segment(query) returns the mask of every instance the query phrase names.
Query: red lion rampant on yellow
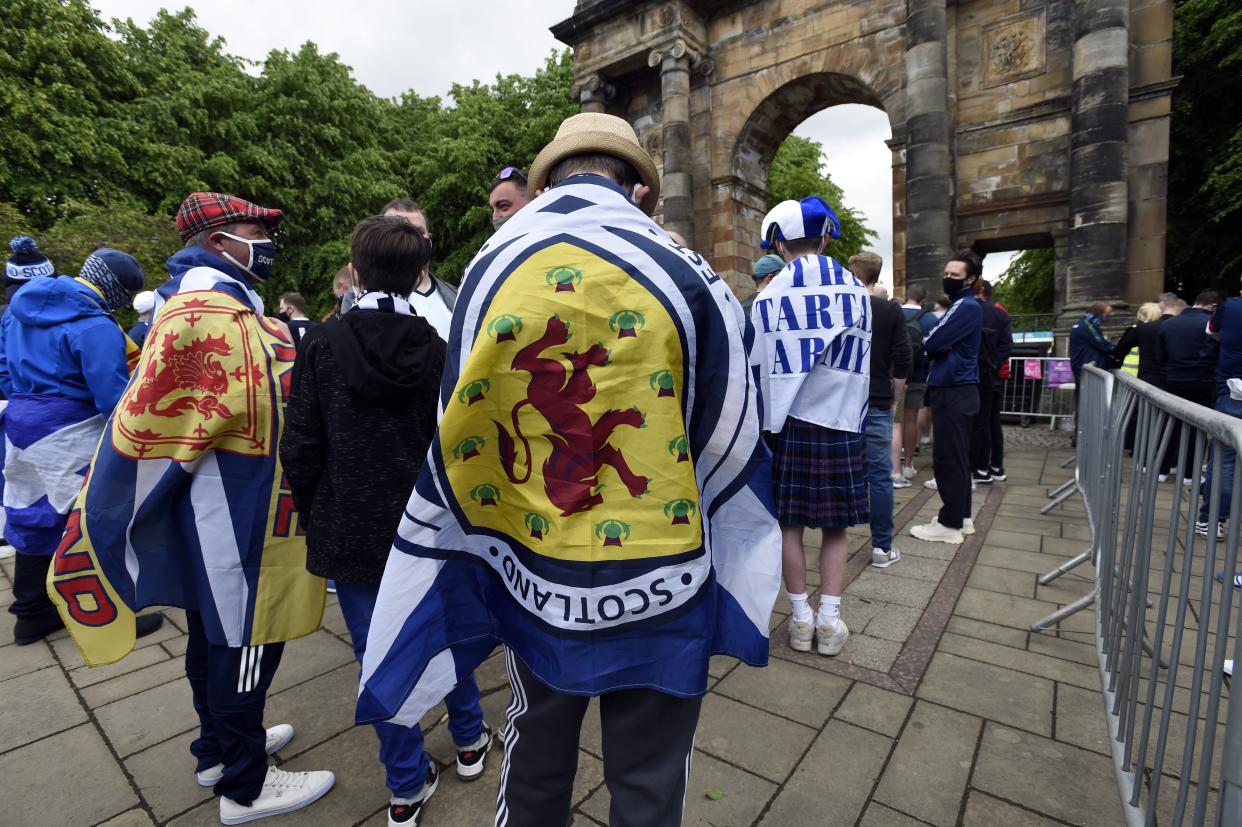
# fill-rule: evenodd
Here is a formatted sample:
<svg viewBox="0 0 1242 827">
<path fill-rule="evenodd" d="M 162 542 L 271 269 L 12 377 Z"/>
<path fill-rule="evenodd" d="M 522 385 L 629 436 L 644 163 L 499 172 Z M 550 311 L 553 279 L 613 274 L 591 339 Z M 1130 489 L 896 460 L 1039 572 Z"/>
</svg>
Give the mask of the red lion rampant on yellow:
<svg viewBox="0 0 1242 827">
<path fill-rule="evenodd" d="M 493 420 L 498 432 L 498 449 L 503 468 L 510 482 L 521 485 L 530 479 L 532 462 L 529 442 L 521 431 L 518 414 L 523 406 L 530 405 L 547 421 L 550 431 L 545 436 L 551 445 L 551 454 L 542 466 L 545 491 L 551 503 L 561 509 L 561 517 L 589 510 L 602 502 L 597 475 L 605 465 L 612 466 L 632 496 L 640 496 L 648 490 L 649 478 L 634 474 L 628 466 L 622 452 L 608 443 L 613 431 L 623 425 L 635 428 L 644 427 L 644 415 L 636 408 L 606 411 L 593 423 L 582 406 L 594 398 L 597 390 L 588 373 L 589 367 L 607 365 L 609 351 L 597 342 L 584 352 L 561 352 L 573 370 L 568 372 L 560 359 L 542 357 L 543 351 L 566 344 L 569 338 L 569 327 L 558 317 L 552 316 L 541 338 L 521 349 L 512 360 L 512 368 L 529 373 L 531 377 L 526 396 L 511 409 L 512 436 L 501 422 Z M 523 443 L 525 472 L 520 476 L 515 473 L 516 457 L 515 437 Z"/>
<path fill-rule="evenodd" d="M 126 403 L 127 414 L 140 416 L 145 410 L 156 416 L 174 417 L 193 407 L 208 421 L 215 413 L 226 419 L 233 413 L 217 398 L 228 390 L 228 379 L 223 366 L 213 356 L 227 356 L 232 352 L 223 335 L 196 339 L 181 348 L 174 346 L 178 335 L 170 332 L 163 337 L 159 359 L 149 361 L 132 397 Z M 193 395 L 184 396 L 161 408 L 158 404 L 170 394 L 180 390 L 198 391 L 208 395 L 200 397 Z"/>
</svg>

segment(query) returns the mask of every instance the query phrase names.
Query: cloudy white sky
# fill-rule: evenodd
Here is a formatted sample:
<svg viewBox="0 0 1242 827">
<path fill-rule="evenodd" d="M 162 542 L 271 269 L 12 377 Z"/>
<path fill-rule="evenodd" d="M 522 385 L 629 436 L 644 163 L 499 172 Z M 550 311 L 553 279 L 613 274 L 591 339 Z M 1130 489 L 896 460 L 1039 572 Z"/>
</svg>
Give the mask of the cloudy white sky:
<svg viewBox="0 0 1242 827">
<path fill-rule="evenodd" d="M 130 18 L 145 25 L 162 6 L 176 10 L 188 5 L 195 10 L 200 26 L 225 39 L 228 52 L 259 62 L 273 49 L 294 50 L 310 39 L 324 52 L 336 52 L 354 71 L 355 77 L 379 95 L 392 97 L 411 89 L 421 95 L 445 95 L 454 82 L 489 81 L 498 73 L 532 74 L 553 49 L 564 48 L 547 29 L 573 12 L 574 0 L 422 0 L 398 4 L 388 0 L 350 0 L 346 3 L 317 0 L 193 0 L 90 0 L 105 20 Z M 875 248 L 888 262 L 892 252 L 891 155 L 883 141 L 890 136 L 886 117 L 878 110 L 862 106 L 845 106 L 823 111 L 804 122 L 795 133 L 819 141 L 825 149 L 829 174 L 844 190 L 847 204 L 863 213 L 869 225 L 879 233 Z M 1009 257 L 993 255 L 986 260 L 985 275 L 994 279 L 1005 267 Z"/>
</svg>

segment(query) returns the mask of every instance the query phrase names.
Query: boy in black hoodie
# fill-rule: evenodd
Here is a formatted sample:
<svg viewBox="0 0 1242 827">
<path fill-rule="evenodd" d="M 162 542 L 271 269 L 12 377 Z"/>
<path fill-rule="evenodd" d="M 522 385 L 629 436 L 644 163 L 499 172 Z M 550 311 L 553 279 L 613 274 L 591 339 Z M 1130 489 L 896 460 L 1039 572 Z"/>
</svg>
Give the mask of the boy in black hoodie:
<svg viewBox="0 0 1242 827">
<path fill-rule="evenodd" d="M 414 486 L 436 428 L 437 402 L 446 346 L 426 320 L 414 314 L 406 298 L 430 257 L 431 243 L 419 230 L 398 217 L 371 217 L 359 222 L 352 233 L 350 269 L 359 298 L 349 312 L 307 332 L 298 351 L 280 454 L 295 503 L 306 525 L 309 571 L 336 582 L 340 607 L 361 663 L 382 575 L 409 493 Z M 375 724 L 390 791 L 389 825 L 417 825 L 425 804 L 437 787 L 438 769 L 424 751 L 422 730 L 388 723 Z M 457 774 L 465 782 L 480 777 L 492 740 L 491 729 L 484 723 L 475 680 L 468 676 L 447 696 L 448 726 L 458 750 Z"/>
</svg>

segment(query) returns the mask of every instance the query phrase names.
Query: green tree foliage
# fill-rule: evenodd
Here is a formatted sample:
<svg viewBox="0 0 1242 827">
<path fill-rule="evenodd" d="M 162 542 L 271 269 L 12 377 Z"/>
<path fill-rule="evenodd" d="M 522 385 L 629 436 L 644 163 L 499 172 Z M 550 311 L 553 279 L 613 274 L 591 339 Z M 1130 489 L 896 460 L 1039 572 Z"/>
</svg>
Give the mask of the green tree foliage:
<svg viewBox="0 0 1242 827">
<path fill-rule="evenodd" d="M 1014 258 L 1005 272 L 994 287 L 994 299 L 1005 306 L 1011 315 L 1038 314 L 1049 314 L 1054 312 L 1055 262 L 1054 252 L 1051 248 L 1024 251 Z"/>
<path fill-rule="evenodd" d="M 1175 0 L 1174 53 L 1174 75 L 1182 75 L 1174 96 L 1169 173 L 1169 230 L 1168 263 L 1172 282 L 1188 296 L 1209 285 L 1235 291 L 1242 275 L 1242 235 L 1236 231 L 1242 223 L 1242 108 L 1229 104 L 1237 99 L 1237 81 L 1242 72 L 1242 6 L 1235 0 Z"/>
<path fill-rule="evenodd" d="M 810 195 L 818 195 L 833 207 L 842 224 L 841 238 L 829 243 L 825 250 L 826 254 L 842 262 L 865 248 L 876 236 L 876 232 L 866 226 L 861 216 L 845 204 L 843 191 L 830 178 L 824 168 L 824 153 L 821 143 L 791 134 L 782 144 L 775 155 L 769 170 L 768 183 L 768 210 L 783 200 L 799 200 Z"/>
</svg>

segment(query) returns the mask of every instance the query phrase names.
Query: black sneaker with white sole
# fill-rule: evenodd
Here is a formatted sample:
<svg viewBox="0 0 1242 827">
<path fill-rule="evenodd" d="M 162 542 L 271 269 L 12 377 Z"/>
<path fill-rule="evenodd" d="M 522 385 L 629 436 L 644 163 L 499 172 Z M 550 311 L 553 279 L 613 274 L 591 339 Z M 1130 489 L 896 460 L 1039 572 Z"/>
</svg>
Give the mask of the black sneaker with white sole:
<svg viewBox="0 0 1242 827">
<path fill-rule="evenodd" d="M 1007 480 L 1007 475 L 1003 467 L 992 466 L 990 469 L 990 475 L 993 480 L 997 482 L 1003 482 Z"/>
<path fill-rule="evenodd" d="M 1209 521 L 1202 520 L 1196 522 L 1195 531 L 1199 536 L 1205 537 L 1209 536 L 1210 525 Z M 1216 537 L 1219 539 L 1224 539 L 1226 532 L 1225 522 L 1218 522 L 1216 528 Z"/>
<path fill-rule="evenodd" d="M 470 782 L 480 777 L 484 773 L 486 756 L 494 741 L 491 727 L 485 723 L 481 734 L 477 740 L 469 747 L 457 749 L 457 775 L 463 782 Z"/>
<path fill-rule="evenodd" d="M 976 470 L 972 472 L 972 482 L 976 484 L 992 484 L 993 478 L 988 470 Z"/>
<path fill-rule="evenodd" d="M 423 809 L 438 787 L 439 770 L 434 761 L 429 761 L 427 774 L 422 791 L 417 799 L 406 799 L 392 798 L 388 813 L 388 827 L 418 827 Z"/>
</svg>

